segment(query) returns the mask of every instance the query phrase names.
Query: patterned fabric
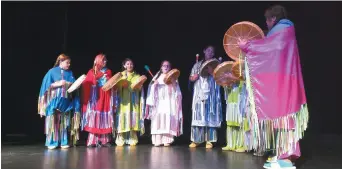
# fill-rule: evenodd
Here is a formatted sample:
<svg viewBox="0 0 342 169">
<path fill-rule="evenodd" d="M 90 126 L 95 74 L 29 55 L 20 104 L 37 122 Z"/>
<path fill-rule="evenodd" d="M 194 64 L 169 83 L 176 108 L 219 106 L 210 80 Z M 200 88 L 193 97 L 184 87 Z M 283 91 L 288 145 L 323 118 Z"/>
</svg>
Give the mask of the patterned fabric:
<svg viewBox="0 0 342 169">
<path fill-rule="evenodd" d="M 192 106 L 192 116 L 191 141 L 196 143 L 200 143 L 205 141 L 216 142 L 217 140 L 217 133 L 216 128 L 219 128 L 221 126 L 222 116 L 222 112 L 220 90 L 220 86 L 217 85 L 212 76 L 206 77 L 200 77 L 194 84 L 194 88 Z M 203 61 L 202 59 L 192 67 L 191 76 L 199 73 L 200 68 Z"/>
<path fill-rule="evenodd" d="M 298 48 L 293 23 L 286 19 L 282 19 L 272 29 L 265 39 L 251 41 L 240 47 L 246 54 L 246 60 L 245 64 L 246 72 L 246 81 L 250 105 L 250 109 L 253 115 L 253 122 L 252 127 L 254 131 L 252 132 L 254 140 L 254 147 L 260 147 L 262 142 L 265 149 L 270 149 L 274 144 L 278 156 L 292 152 L 294 156 L 300 157 L 300 152 L 294 150 L 298 148 L 297 143 L 303 136 L 304 131 L 307 129 L 308 117 L 307 103 L 301 69 Z"/>
<path fill-rule="evenodd" d="M 110 134 L 97 134 L 89 133 L 87 141 L 87 145 L 95 145 L 100 143 L 103 144 L 109 143 L 111 141 L 111 137 Z"/>
<path fill-rule="evenodd" d="M 174 142 L 174 136 L 169 134 L 152 134 L 152 144 L 155 145 L 170 144 L 173 142 Z"/>
<path fill-rule="evenodd" d="M 240 81 L 239 83 L 233 85 L 231 88 L 225 87 L 225 91 L 226 105 L 227 103 L 226 110 L 226 118 L 227 128 L 226 132 L 227 142 L 227 146 L 223 149 L 232 150 L 236 150 L 242 148 L 247 149 L 251 149 L 251 147 L 248 147 L 249 143 L 248 134 L 247 132 L 249 131 L 248 122 L 246 116 L 249 113 L 246 113 L 246 99 L 247 101 L 245 86 L 244 82 Z"/>
<path fill-rule="evenodd" d="M 132 90 L 131 85 L 133 83 L 141 76 L 135 73 L 132 73 L 127 75 L 128 85 L 127 89 L 119 85 L 117 92 L 117 100 L 118 98 L 117 103 L 118 105 L 116 117 L 117 132 L 120 133 L 128 132 L 132 130 L 133 131 L 141 131 L 142 128 L 143 130 L 143 123 L 140 123 L 143 121 L 144 105 L 145 104 L 144 97 L 144 91 L 142 87 L 140 91 L 136 90 Z M 122 72 L 123 75 L 126 72 Z"/>
<path fill-rule="evenodd" d="M 219 127 L 221 126 L 222 116 L 221 98 L 220 93 L 220 86 L 217 85 L 212 76 L 208 76 L 210 77 L 204 78 L 200 77 L 195 83 L 193 99 L 192 106 L 192 126 L 198 126 Z"/>
<path fill-rule="evenodd" d="M 102 144 L 106 144 L 110 141 L 107 137 L 107 135 L 112 133 L 113 120 L 113 116 L 115 109 L 114 102 L 115 96 L 112 90 L 107 91 L 103 91 L 101 87 L 103 86 L 105 82 L 111 78 L 112 74 L 111 70 L 104 68 L 95 75 L 93 69 L 89 70 L 87 74 L 86 78 L 82 84 L 83 92 L 83 97 L 82 104 L 83 108 L 82 110 L 83 114 L 82 123 L 82 129 L 89 132 L 87 144 L 88 145 L 98 144 L 93 141 L 101 141 Z"/>
<path fill-rule="evenodd" d="M 169 136 L 180 136 L 183 132 L 183 126 L 182 103 L 182 96 L 178 82 L 176 82 L 173 84 L 168 84 L 168 85 L 164 83 L 165 74 L 161 74 L 156 80 L 153 84 L 149 85 L 146 102 L 145 118 L 151 119 L 151 126 L 152 142 L 163 144 L 168 144 L 173 141 L 173 137 L 170 138 Z M 155 75 L 158 76 L 159 74 Z"/>
<path fill-rule="evenodd" d="M 135 131 L 128 131 L 130 132 L 118 133 L 117 135 L 115 143 L 118 145 L 122 145 L 127 144 L 132 145 L 132 144 L 134 145 L 138 143 L 138 133 Z"/>
<path fill-rule="evenodd" d="M 196 63 L 195 64 L 192 69 L 191 72 L 190 76 L 192 76 L 196 74 L 199 74 L 200 68 L 203 62 L 203 60 L 201 60 Z"/>
<path fill-rule="evenodd" d="M 55 67 L 51 69 L 50 69 L 44 77 L 41 87 L 38 102 L 38 114 L 42 115 L 43 116 L 47 116 L 52 115 L 55 111 L 56 108 L 62 112 L 68 112 L 73 110 L 74 108 L 71 95 L 67 92 L 66 93 L 66 89 L 76 80 L 74 79 L 72 71 L 68 70 L 64 70 L 59 67 Z M 61 81 L 59 80 L 64 80 L 68 82 L 66 85 L 56 88 L 52 88 L 51 86 L 54 82 Z M 78 111 L 80 110 L 76 110 L 76 112 Z"/>
<path fill-rule="evenodd" d="M 67 131 L 70 124 L 70 114 L 68 113 L 63 113 L 57 112 L 52 115 L 46 117 L 45 120 L 45 125 L 46 133 L 47 133 L 45 146 L 50 147 L 48 146 L 52 146 L 56 147 L 60 145 L 63 146 L 69 145 L 68 144 L 68 133 Z"/>
<path fill-rule="evenodd" d="M 217 128 L 211 127 L 206 127 L 192 126 L 191 129 L 191 141 L 198 144 L 205 142 L 217 142 L 218 137 L 217 136 Z"/>
<path fill-rule="evenodd" d="M 115 120 L 116 130 L 117 128 L 118 137 L 116 140 L 120 142 L 124 142 L 128 145 L 128 142 L 136 142 L 136 144 L 138 140 L 136 135 L 138 131 L 140 134 L 144 134 L 144 110 L 145 106 L 144 91 L 142 87 L 140 91 L 138 90 L 133 90 L 130 85 L 135 82 L 140 76 L 134 72 L 128 75 L 125 70 L 122 74 L 122 78 L 127 77 L 128 85 L 125 89 L 121 84 L 118 85 L 116 105 L 117 105 L 117 111 Z"/>
<path fill-rule="evenodd" d="M 38 101 L 38 113 L 42 116 L 46 116 L 45 121 L 46 146 L 68 145 L 68 132 L 67 132 L 72 124 L 71 132 L 71 136 L 73 137 L 74 145 L 78 139 L 78 135 L 79 123 L 77 123 L 79 120 L 80 107 L 78 95 L 73 96 L 66 91 L 75 80 L 72 71 L 68 70 L 64 70 L 59 67 L 55 67 L 50 69 L 44 77 L 41 87 L 39 96 Z M 55 88 L 52 87 L 52 84 L 61 80 L 65 80 L 67 83 L 63 86 Z M 73 117 L 71 122 L 70 120 L 72 115 Z"/>
</svg>

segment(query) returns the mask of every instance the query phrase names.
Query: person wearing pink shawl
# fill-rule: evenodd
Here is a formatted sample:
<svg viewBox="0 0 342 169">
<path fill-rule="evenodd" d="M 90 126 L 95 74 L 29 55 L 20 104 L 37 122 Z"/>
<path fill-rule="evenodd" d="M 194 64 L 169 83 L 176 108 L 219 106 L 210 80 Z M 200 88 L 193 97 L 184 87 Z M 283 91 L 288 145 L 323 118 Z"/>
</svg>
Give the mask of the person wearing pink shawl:
<svg viewBox="0 0 342 169">
<path fill-rule="evenodd" d="M 308 114 L 307 103 L 302 75 L 298 48 L 296 39 L 294 26 L 292 22 L 286 18 L 286 13 L 285 8 L 279 5 L 275 5 L 266 10 L 265 15 L 267 24 L 269 31 L 266 38 L 258 40 L 248 41 L 239 38 L 238 43 L 241 49 L 245 54 L 246 78 L 247 88 L 249 95 L 249 99 L 251 110 L 257 120 L 253 127 L 255 131 L 254 135 L 256 147 L 261 147 L 268 150 L 275 150 L 275 155 L 265 163 L 264 168 L 280 168 L 293 169 L 297 168 L 289 161 L 300 157 L 301 154 L 298 140 L 302 139 L 304 131 L 307 129 L 308 119 Z"/>
</svg>

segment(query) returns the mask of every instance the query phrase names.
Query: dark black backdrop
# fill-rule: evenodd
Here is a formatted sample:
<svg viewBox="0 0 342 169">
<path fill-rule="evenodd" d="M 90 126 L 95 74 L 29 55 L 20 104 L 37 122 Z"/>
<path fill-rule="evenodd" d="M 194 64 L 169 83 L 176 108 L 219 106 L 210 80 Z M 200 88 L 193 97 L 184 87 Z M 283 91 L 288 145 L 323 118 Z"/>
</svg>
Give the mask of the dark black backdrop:
<svg viewBox="0 0 342 169">
<path fill-rule="evenodd" d="M 188 76 L 195 61 L 195 53 L 201 53 L 204 45 L 213 44 L 216 48 L 216 57 L 221 57 L 225 60 L 230 60 L 223 50 L 222 41 L 225 31 L 234 23 L 245 20 L 250 20 L 266 30 L 266 26 L 263 14 L 265 9 L 273 3 L 269 2 L 2 2 L 2 69 L 2 105 L 1 109 L 2 121 L 2 138 L 6 139 L 6 134 L 22 133 L 37 141 L 44 141 L 44 136 L 43 132 L 44 120 L 37 115 L 37 99 L 43 75 L 53 66 L 56 58 L 61 52 L 65 52 L 72 57 L 72 69 L 76 77 L 87 72 L 92 65 L 94 57 L 100 52 L 106 53 L 108 60 L 108 67 L 114 72 L 121 71 L 121 61 L 126 57 L 132 58 L 135 63 L 135 68 L 139 73 L 148 75 L 143 66 L 147 63 L 155 74 L 161 61 L 165 59 L 170 60 L 173 66 L 181 70 L 180 82 L 183 95 L 183 110 L 185 118 L 185 124 L 184 135 L 180 138 L 181 142 L 189 142 L 191 113 L 191 94 L 188 90 Z M 341 128 L 337 125 L 341 120 L 341 109 L 336 104 L 340 102 L 338 96 L 340 92 L 341 78 L 339 66 L 341 30 L 342 10 L 342 2 L 278 2 L 287 8 L 290 18 L 295 24 L 310 115 L 309 132 L 318 133 L 341 133 Z M 225 126 L 220 131 L 220 143 L 224 142 Z M 150 137 L 144 136 L 142 140 Z"/>
</svg>

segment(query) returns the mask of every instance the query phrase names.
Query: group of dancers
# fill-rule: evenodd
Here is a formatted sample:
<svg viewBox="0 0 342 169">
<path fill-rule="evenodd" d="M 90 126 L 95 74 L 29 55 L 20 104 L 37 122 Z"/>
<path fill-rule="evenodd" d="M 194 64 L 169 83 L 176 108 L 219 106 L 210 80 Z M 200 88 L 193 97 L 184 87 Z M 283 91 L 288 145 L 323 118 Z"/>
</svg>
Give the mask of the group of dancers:
<svg viewBox="0 0 342 169">
<path fill-rule="evenodd" d="M 79 140 L 79 129 L 88 132 L 87 146 L 91 147 L 99 145 L 110 146 L 113 138 L 117 146 L 129 145 L 134 147 L 138 142 L 138 136 L 145 133 L 144 120 L 147 119 L 151 120 L 151 126 L 152 144 L 156 146 L 170 146 L 176 137 L 182 135 L 183 129 L 182 95 L 177 78 L 172 80 L 169 84 L 164 79 L 171 70 L 171 63 L 165 60 L 161 64 L 160 69 L 153 77 L 148 87 L 146 97 L 142 86 L 131 87 L 141 76 L 134 71 L 134 62 L 128 58 L 121 63 L 123 71 L 119 73 L 119 79 L 125 80 L 104 91 L 103 86 L 113 77 L 112 72 L 106 65 L 107 59 L 105 55 L 100 54 L 95 57 L 94 65 L 85 76 L 80 88 L 71 93 L 66 90 L 76 81 L 70 68 L 70 56 L 60 54 L 53 68 L 48 71 L 43 80 L 39 96 L 38 107 L 39 114 L 45 117 L 46 146 L 50 149 L 54 149 L 58 147 L 65 148 Z M 271 156 L 264 165 L 264 168 L 295 168 L 292 162 L 300 156 L 299 141 L 307 127 L 308 115 L 305 93 L 293 23 L 286 18 L 286 12 L 284 7 L 276 5 L 266 10 L 265 15 L 269 32 L 264 39 L 250 41 L 243 39 L 237 40 L 238 45 L 245 54 L 243 77 L 228 86 L 223 86 L 226 103 L 226 137 L 227 145 L 221 149 L 239 152 L 253 151 L 260 156 L 271 151 Z M 192 68 L 189 80 L 194 83 L 192 107 L 191 140 L 189 147 L 194 148 L 203 143 L 206 148 L 212 148 L 218 137 L 217 130 L 221 126 L 222 114 L 221 87 L 213 76 L 215 67 L 207 66 L 208 76 L 203 76 L 199 73 L 204 62 L 215 59 L 214 46 L 208 46 L 203 50 L 204 58 L 198 61 Z"/>
</svg>

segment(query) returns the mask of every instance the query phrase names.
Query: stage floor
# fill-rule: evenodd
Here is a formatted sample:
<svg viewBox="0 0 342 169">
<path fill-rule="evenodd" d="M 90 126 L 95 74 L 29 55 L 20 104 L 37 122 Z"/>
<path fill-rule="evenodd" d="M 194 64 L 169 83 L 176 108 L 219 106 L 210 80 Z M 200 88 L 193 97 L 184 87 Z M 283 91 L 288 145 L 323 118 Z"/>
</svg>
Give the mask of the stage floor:
<svg viewBox="0 0 342 169">
<path fill-rule="evenodd" d="M 72 147 L 66 150 L 57 149 L 55 150 L 47 150 L 42 143 L 38 145 L 3 145 L 1 149 L 1 167 L 4 169 L 93 169 L 262 169 L 265 158 L 253 156 L 252 153 L 238 153 L 226 151 L 222 151 L 220 147 L 216 147 L 210 150 L 201 147 L 194 149 L 187 148 L 187 145 L 179 145 L 168 147 L 153 147 L 152 145 L 142 144 L 132 147 L 115 147 L 87 148 L 83 146 L 76 147 Z M 297 168 L 304 169 L 342 169 L 342 141 L 341 136 L 331 136 L 318 138 L 309 142 L 307 141 L 301 142 L 302 156 L 297 162 Z"/>
</svg>

